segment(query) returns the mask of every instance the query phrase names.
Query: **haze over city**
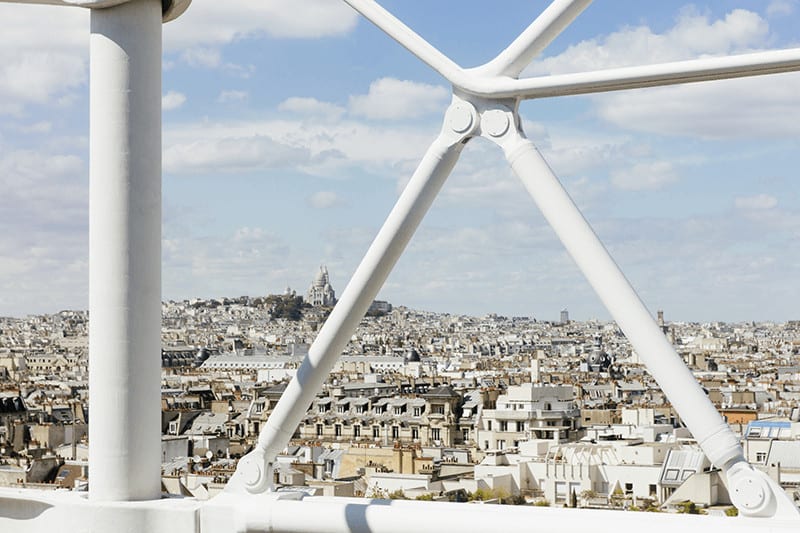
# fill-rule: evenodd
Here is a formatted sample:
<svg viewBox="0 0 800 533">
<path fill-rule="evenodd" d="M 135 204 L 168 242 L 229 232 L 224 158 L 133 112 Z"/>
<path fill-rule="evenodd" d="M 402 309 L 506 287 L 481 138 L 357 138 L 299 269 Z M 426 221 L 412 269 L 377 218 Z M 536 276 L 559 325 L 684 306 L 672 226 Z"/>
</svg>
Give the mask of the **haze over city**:
<svg viewBox="0 0 800 533">
<path fill-rule="evenodd" d="M 443 80 L 340 3 L 317 0 L 300 3 L 196 0 L 179 24 L 166 24 L 163 92 L 164 158 L 163 298 L 174 299 L 281 293 L 287 285 L 302 292 L 321 264 L 327 264 L 334 287 L 340 293 L 430 141 L 437 134 L 451 91 Z M 782 321 L 798 318 L 796 281 L 800 268 L 800 218 L 797 183 L 800 77 L 797 73 L 778 76 L 529 102 L 522 107 L 526 133 L 534 140 L 651 310 L 664 309 L 673 320 Z M 88 308 L 88 14 L 81 10 L 3 4 L 0 15 L 7 28 L 0 37 L 0 211 L 0 315 L 13 316 Z M 379 296 L 398 305 L 434 311 L 480 315 L 490 312 L 555 320 L 563 307 L 577 320 L 609 317 L 495 147 L 476 139 L 471 144 Z M 799 4 L 795 1 L 662 3 L 618 1 L 593 4 L 525 74 L 529 76 L 795 46 Z M 483 3 L 436 3 L 423 9 L 393 0 L 385 6 L 465 67 L 482 63 L 503 47 L 540 12 L 547 2 L 505 2 L 502 9 L 486 10 Z M 282 4 L 291 5 L 291 18 L 281 14 Z"/>
</svg>

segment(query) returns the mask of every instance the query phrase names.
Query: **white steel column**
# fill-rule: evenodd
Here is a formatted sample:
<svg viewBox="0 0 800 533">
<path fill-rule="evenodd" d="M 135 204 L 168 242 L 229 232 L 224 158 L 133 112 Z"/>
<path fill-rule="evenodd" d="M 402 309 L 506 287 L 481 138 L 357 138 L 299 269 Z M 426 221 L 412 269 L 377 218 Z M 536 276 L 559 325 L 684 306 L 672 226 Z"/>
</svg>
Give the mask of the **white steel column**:
<svg viewBox="0 0 800 533">
<path fill-rule="evenodd" d="M 89 471 L 90 499 L 97 501 L 151 500 L 160 498 L 160 418 L 161 214 L 161 41 L 162 3 L 158 0 L 133 0 L 120 6 L 91 10 L 90 153 L 90 378 Z"/>
<path fill-rule="evenodd" d="M 258 446 L 263 452 L 263 460 L 269 465 L 287 444 L 363 316 L 374 299 L 454 166 L 463 147 L 459 142 L 454 145 L 447 143 L 440 137 L 429 149 L 391 213 L 373 242 L 309 350 L 308 354 L 284 392 L 259 435 Z M 251 474 L 247 488 L 254 492 L 262 491 L 271 480 Z"/>
<path fill-rule="evenodd" d="M 745 460 L 738 440 L 707 397 L 689 370 L 656 324 L 646 307 L 533 144 L 512 128 L 508 140 L 499 142 L 510 164 L 570 254 L 673 405 L 713 464 L 727 470 L 733 463 Z"/>
<path fill-rule="evenodd" d="M 492 60 L 478 69 L 483 75 L 518 77 L 531 61 L 536 57 L 579 15 L 591 4 L 592 0 L 554 0 L 512 43 Z"/>
<path fill-rule="evenodd" d="M 288 443 L 352 334 L 385 281 L 458 160 L 466 139 L 476 126 L 475 109 L 469 104 L 454 101 L 446 115 L 442 132 L 429 148 L 378 234 L 375 238 L 309 350 L 309 353 L 288 385 L 260 433 L 257 448 L 241 460 L 237 468 L 237 475 L 227 486 L 236 489 L 240 479 L 247 490 L 256 493 L 268 489 L 271 482 L 269 468 L 277 455 Z"/>
</svg>

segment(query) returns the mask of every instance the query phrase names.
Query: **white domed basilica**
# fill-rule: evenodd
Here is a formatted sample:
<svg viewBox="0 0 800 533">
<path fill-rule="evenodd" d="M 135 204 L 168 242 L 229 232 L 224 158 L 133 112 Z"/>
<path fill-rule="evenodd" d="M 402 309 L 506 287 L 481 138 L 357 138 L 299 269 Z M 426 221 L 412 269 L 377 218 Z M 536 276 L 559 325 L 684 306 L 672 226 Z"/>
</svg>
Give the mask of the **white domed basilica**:
<svg viewBox="0 0 800 533">
<path fill-rule="evenodd" d="M 323 265 L 320 269 L 308 290 L 306 297 L 306 302 L 315 307 L 323 306 L 328 307 L 333 306 L 336 302 L 335 292 L 330 284 L 327 267 Z"/>
</svg>

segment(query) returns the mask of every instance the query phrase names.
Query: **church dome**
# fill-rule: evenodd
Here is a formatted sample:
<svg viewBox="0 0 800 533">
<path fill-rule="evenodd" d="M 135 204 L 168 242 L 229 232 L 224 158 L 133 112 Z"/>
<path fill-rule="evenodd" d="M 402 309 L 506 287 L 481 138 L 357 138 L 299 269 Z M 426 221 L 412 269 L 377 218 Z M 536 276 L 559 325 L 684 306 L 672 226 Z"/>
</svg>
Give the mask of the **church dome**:
<svg viewBox="0 0 800 533">
<path fill-rule="evenodd" d="M 194 365 L 199 366 L 203 364 L 211 355 L 209 350 L 205 347 L 201 347 L 197 352 L 194 358 Z"/>
<path fill-rule="evenodd" d="M 421 360 L 420 356 L 416 349 L 415 350 L 413 347 L 408 349 L 405 355 L 405 361 L 408 362 L 420 362 Z"/>
<path fill-rule="evenodd" d="M 325 267 L 321 267 L 317 274 L 314 280 L 313 285 L 320 288 L 324 287 L 329 283 L 327 270 Z"/>
<path fill-rule="evenodd" d="M 611 359 L 608 354 L 600 350 L 595 350 L 587 355 L 586 361 L 590 366 L 594 366 L 598 367 L 602 370 L 607 369 L 611 363 Z"/>
</svg>

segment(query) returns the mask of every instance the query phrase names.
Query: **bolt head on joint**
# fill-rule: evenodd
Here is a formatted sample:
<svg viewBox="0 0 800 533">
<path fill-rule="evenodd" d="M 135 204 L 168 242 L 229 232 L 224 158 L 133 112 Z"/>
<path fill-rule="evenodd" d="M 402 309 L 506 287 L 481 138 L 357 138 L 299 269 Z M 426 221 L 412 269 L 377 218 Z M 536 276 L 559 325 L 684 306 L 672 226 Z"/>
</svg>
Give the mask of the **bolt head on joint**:
<svg viewBox="0 0 800 533">
<path fill-rule="evenodd" d="M 467 133 L 474 128 L 476 121 L 477 113 L 473 105 L 465 101 L 456 101 L 448 109 L 446 113 L 446 125 L 456 133 L 463 134 Z"/>
<path fill-rule="evenodd" d="M 481 119 L 482 130 L 491 137 L 500 137 L 506 133 L 510 126 L 509 116 L 506 111 L 499 109 L 491 109 L 484 112 Z"/>
<path fill-rule="evenodd" d="M 263 456 L 257 454 L 255 455 L 248 454 L 240 460 L 237 470 L 241 474 L 243 483 L 248 492 L 255 493 L 259 493 L 263 491 L 265 484 L 269 481 L 265 471 L 265 466 L 263 463 Z"/>
<path fill-rule="evenodd" d="M 764 486 L 758 478 L 747 477 L 737 481 L 734 487 L 734 491 L 736 499 L 741 506 L 746 510 L 751 511 L 757 511 L 765 505 L 767 498 L 767 493 Z"/>
</svg>

